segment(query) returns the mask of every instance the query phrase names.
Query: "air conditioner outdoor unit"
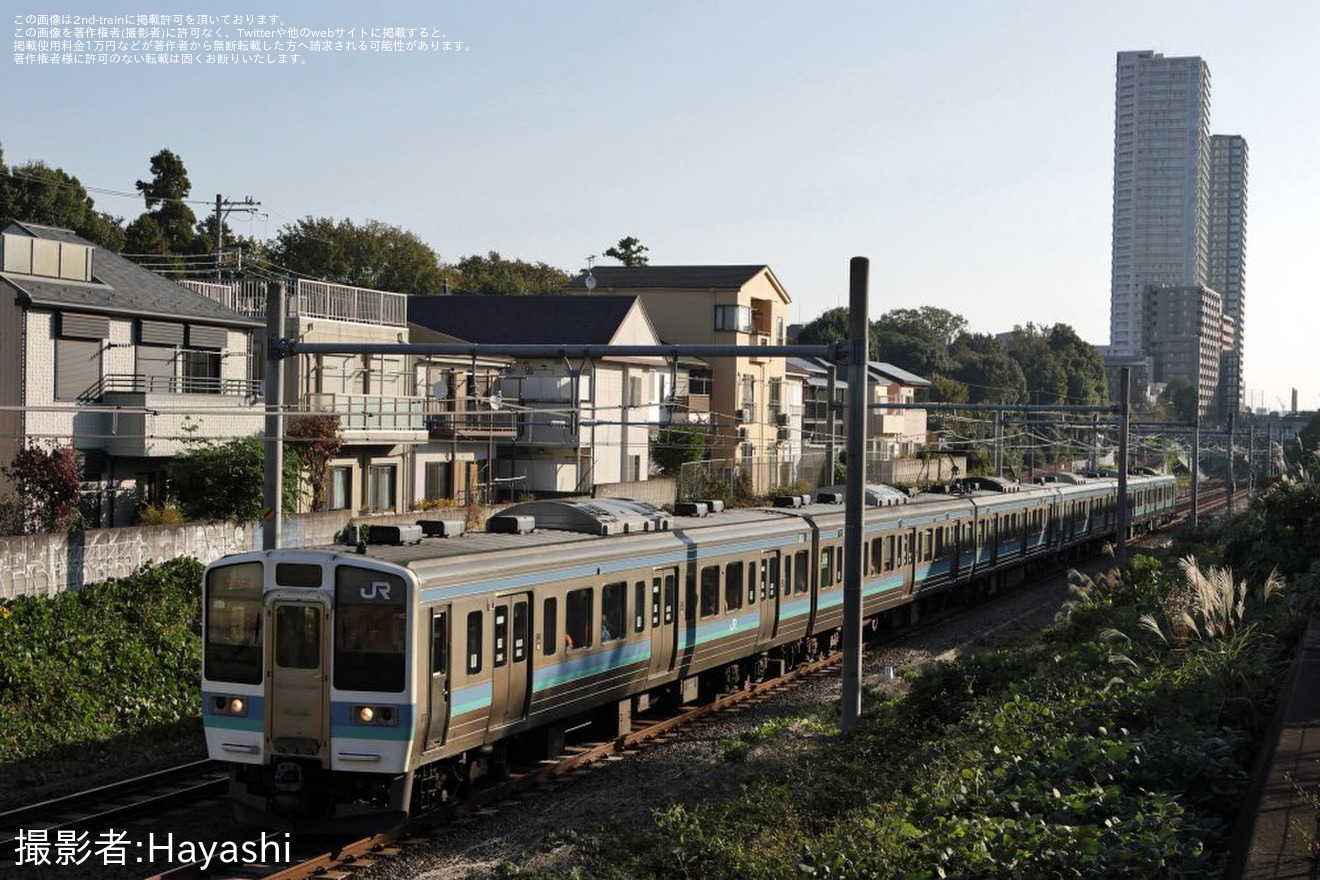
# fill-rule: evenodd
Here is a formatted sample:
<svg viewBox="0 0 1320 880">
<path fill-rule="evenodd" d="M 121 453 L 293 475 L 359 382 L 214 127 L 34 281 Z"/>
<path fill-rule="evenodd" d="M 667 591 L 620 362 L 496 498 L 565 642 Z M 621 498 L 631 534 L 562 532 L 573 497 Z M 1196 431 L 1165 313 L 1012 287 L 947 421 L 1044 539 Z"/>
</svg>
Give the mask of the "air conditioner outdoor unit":
<svg viewBox="0 0 1320 880">
<path fill-rule="evenodd" d="M 790 425 L 790 418 L 789 414 L 785 412 L 777 413 L 776 420 L 776 424 L 782 427 Z"/>
<path fill-rule="evenodd" d="M 738 427 L 738 436 L 739 440 L 744 440 L 748 439 L 749 433 L 748 428 L 744 427 Z"/>
</svg>

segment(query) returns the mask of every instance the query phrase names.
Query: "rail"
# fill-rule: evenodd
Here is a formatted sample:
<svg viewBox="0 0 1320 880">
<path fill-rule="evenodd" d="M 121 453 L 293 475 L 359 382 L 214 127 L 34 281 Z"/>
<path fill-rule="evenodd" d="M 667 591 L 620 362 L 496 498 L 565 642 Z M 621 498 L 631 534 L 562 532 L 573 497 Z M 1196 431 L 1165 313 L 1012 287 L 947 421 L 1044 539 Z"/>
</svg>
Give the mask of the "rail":
<svg viewBox="0 0 1320 880">
<path fill-rule="evenodd" d="M 200 394 L 239 397 L 260 397 L 262 393 L 261 383 L 257 380 L 210 377 L 162 376 L 139 374 L 107 374 L 95 385 L 86 390 L 78 399 L 83 402 L 98 401 L 107 393 L 165 394 Z"/>
</svg>

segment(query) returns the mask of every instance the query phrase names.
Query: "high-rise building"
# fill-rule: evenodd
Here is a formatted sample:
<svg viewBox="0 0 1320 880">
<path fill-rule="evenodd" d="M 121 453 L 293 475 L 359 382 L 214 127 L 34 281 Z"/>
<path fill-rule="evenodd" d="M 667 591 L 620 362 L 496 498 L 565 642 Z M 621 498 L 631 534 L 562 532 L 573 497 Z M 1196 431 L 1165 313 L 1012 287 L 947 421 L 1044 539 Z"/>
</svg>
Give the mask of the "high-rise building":
<svg viewBox="0 0 1320 880">
<path fill-rule="evenodd" d="M 1223 354 L 1216 410 L 1219 418 L 1226 419 L 1230 413 L 1241 411 L 1245 404 L 1242 370 L 1244 330 L 1246 195 L 1248 151 L 1245 139 L 1238 135 L 1213 135 L 1211 139 L 1209 245 L 1209 259 L 1206 283 L 1222 296 L 1225 323 L 1231 326 L 1232 341 Z"/>
<path fill-rule="evenodd" d="M 1209 134 L 1210 74 L 1201 57 L 1166 57 L 1152 51 L 1118 52 L 1116 82 L 1110 342 L 1106 360 L 1113 363 L 1145 360 L 1153 383 L 1184 379 L 1198 389 L 1202 412 L 1224 418 L 1243 407 L 1243 370 L 1247 142 L 1241 136 Z M 1170 326 L 1169 303 L 1191 304 L 1195 300 L 1199 306 L 1181 317 L 1178 328 Z M 1171 356 L 1171 334 L 1184 336 L 1185 356 Z M 1209 369 L 1205 353 L 1216 347 L 1221 352 L 1216 370 Z M 1223 313 L 1217 317 L 1203 314 L 1203 306 L 1219 301 Z M 1157 308 L 1145 302 L 1167 288 L 1171 292 Z M 1207 401 L 1207 380 L 1217 374 L 1219 383 Z M 1201 287 L 1216 294 L 1212 297 L 1188 293 Z M 1187 333 L 1208 335 L 1203 341 L 1186 338 Z M 1161 365 L 1150 362 L 1158 354 Z"/>
<path fill-rule="evenodd" d="M 1167 58 L 1152 51 L 1120 52 L 1117 59 L 1113 201 L 1113 238 L 1111 292 L 1110 354 L 1117 356 L 1145 355 L 1143 324 L 1143 293 L 1153 285 L 1189 286 L 1206 283 L 1209 245 L 1209 206 L 1210 142 L 1209 125 L 1210 76 L 1206 64 L 1198 57 Z"/>
</svg>

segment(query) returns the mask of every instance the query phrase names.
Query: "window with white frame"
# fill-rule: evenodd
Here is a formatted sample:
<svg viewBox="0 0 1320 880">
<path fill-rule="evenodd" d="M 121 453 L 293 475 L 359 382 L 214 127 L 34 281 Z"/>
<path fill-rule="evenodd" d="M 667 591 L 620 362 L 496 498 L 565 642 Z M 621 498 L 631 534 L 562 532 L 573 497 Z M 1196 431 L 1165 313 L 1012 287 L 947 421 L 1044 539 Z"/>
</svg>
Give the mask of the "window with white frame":
<svg viewBox="0 0 1320 880">
<path fill-rule="evenodd" d="M 733 305 L 716 305 L 715 310 L 715 330 L 720 331 L 728 331 L 750 333 L 752 328 L 752 310 L 749 306 Z"/>
</svg>

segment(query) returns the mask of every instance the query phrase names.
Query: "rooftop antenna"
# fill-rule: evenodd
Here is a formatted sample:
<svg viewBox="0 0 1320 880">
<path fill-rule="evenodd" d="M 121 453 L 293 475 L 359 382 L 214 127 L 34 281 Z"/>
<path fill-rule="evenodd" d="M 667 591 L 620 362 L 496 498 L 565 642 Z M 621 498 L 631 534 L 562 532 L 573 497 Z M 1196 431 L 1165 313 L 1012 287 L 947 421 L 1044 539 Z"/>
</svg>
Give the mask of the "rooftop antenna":
<svg viewBox="0 0 1320 880">
<path fill-rule="evenodd" d="M 597 282 L 592 273 L 594 265 L 595 255 L 588 255 L 586 258 L 588 264 L 588 268 L 584 280 L 584 284 L 589 292 L 595 289 Z"/>
</svg>

